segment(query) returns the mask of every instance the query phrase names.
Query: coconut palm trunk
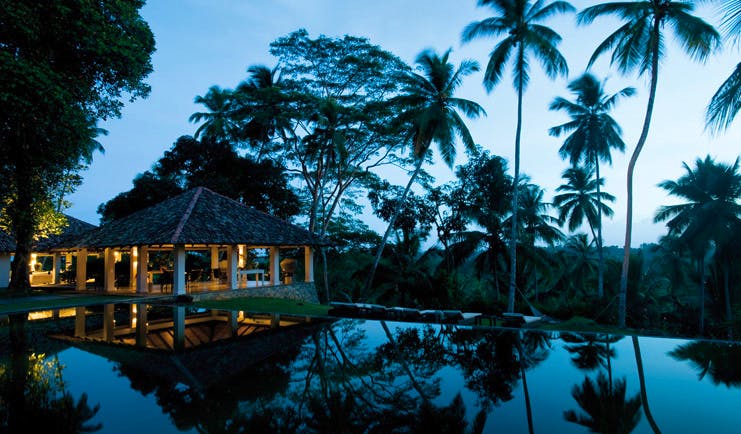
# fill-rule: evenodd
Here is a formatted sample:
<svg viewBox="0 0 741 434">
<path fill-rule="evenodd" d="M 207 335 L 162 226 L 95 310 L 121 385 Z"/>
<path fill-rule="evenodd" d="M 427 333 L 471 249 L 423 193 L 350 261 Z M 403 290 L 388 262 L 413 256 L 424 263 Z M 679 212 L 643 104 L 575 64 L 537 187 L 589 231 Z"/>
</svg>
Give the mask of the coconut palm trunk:
<svg viewBox="0 0 741 434">
<path fill-rule="evenodd" d="M 597 239 L 598 255 L 598 297 L 601 298 L 604 296 L 604 256 L 603 249 L 602 226 L 602 205 L 601 196 L 600 181 L 599 158 L 595 156 L 595 164 L 597 184 L 596 186 L 598 205 Z"/>
<path fill-rule="evenodd" d="M 699 279 L 698 286 L 699 306 L 700 310 L 699 323 L 699 334 L 702 335 L 704 334 L 705 294 L 705 267 L 704 252 L 702 252 L 698 260 L 698 269 Z"/>
<path fill-rule="evenodd" d="M 507 312 L 515 312 L 515 299 L 517 259 L 516 255 L 518 232 L 518 224 L 517 222 L 519 203 L 518 203 L 520 163 L 520 148 L 522 121 L 522 115 L 523 87 L 522 74 L 518 81 L 518 98 L 517 121 L 515 143 L 515 159 L 513 185 L 512 212 L 512 221 L 510 245 L 510 277 L 508 297 Z M 521 61 L 524 57 L 524 48 L 520 44 L 518 55 Z"/>
<path fill-rule="evenodd" d="M 649 93 L 646 112 L 642 129 L 638 142 L 629 162 L 627 174 L 627 194 L 626 217 L 626 225 L 623 258 L 619 296 L 618 326 L 625 327 L 626 323 L 626 298 L 629 266 L 632 231 L 633 203 L 633 177 L 636 163 L 639 155 L 646 141 L 650 126 L 655 99 L 658 77 L 659 58 L 660 54 L 659 47 L 659 33 L 661 21 L 654 19 L 651 42 L 651 73 Z"/>
</svg>

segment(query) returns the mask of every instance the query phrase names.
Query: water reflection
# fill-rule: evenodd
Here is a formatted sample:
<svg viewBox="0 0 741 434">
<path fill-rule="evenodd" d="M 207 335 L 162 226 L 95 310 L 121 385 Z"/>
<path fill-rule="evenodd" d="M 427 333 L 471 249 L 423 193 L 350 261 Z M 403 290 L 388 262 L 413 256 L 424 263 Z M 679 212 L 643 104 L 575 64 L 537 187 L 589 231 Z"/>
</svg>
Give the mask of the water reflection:
<svg viewBox="0 0 741 434">
<path fill-rule="evenodd" d="M 645 404 L 650 395 L 656 418 L 666 432 L 698 432 L 691 424 L 700 423 L 711 432 L 733 432 L 739 422 L 736 412 L 724 408 L 741 399 L 739 345 L 652 339 L 625 338 L 603 334 L 535 333 L 518 330 L 486 329 L 448 324 L 420 324 L 354 320 L 309 323 L 303 318 L 198 309 L 177 305 L 155 306 L 119 304 L 78 309 L 76 317 L 62 318 L 44 328 L 31 321 L 9 324 L 7 338 L 0 361 L 0 414 L 6 431 L 15 409 L 25 406 L 22 428 L 69 426 L 68 433 L 103 427 L 106 432 L 132 432 L 102 420 L 96 403 L 104 398 L 77 393 L 74 398 L 64 387 L 62 363 L 72 364 L 76 353 L 113 362 L 114 376 L 127 381 L 112 381 L 105 394 L 123 395 L 121 388 L 163 416 L 158 425 L 131 425 L 142 432 L 372 433 L 417 432 L 479 433 L 484 432 L 558 433 L 563 432 L 641 433 L 659 429 Z M 687 371 L 678 383 L 656 377 L 657 372 L 680 374 Z M 135 414 L 138 404 L 116 403 Z M 687 362 L 703 377 L 714 381 L 697 381 Z M 53 329 L 58 340 L 40 336 Z M 672 392 L 673 384 L 682 384 L 682 393 Z M 18 390 L 27 390 L 20 402 Z"/>
<path fill-rule="evenodd" d="M 99 410 L 99 405 L 91 406 L 87 401 L 87 395 L 83 393 L 77 401 L 66 389 L 63 374 L 63 367 L 55 356 L 48 357 L 43 353 L 38 351 L 40 346 L 38 341 L 29 342 L 26 327 L 28 320 L 26 314 L 9 315 L 7 327 L 8 339 L 2 341 L 2 358 L 0 358 L 0 432 L 54 432 L 63 433 L 94 432 L 102 429 L 102 424 L 90 422 Z M 53 351 L 58 349 L 58 345 L 47 345 L 45 349 Z"/>
<path fill-rule="evenodd" d="M 677 361 L 688 361 L 697 372 L 700 381 L 708 374 L 713 383 L 717 385 L 722 384 L 728 387 L 741 387 L 741 345 L 737 343 L 698 341 L 682 344 L 668 354 Z"/>
</svg>

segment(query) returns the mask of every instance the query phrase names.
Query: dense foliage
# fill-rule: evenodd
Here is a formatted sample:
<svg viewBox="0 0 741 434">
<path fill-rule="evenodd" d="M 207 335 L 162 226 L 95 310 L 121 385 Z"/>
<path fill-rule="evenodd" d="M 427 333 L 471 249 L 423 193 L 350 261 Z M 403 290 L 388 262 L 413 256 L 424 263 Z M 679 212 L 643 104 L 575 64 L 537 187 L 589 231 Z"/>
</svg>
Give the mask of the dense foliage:
<svg viewBox="0 0 741 434">
<path fill-rule="evenodd" d="M 138 14 L 144 1 L 105 0 L 97 2 L 78 0 L 43 2 L 21 0 L 6 0 L 0 8 L 0 90 L 0 163 L 4 181 L 0 193 L 4 205 L 1 211 L 8 220 L 17 242 L 10 288 L 16 291 L 24 291 L 29 288 L 28 263 L 32 238 L 47 204 L 59 201 L 60 187 L 69 174 L 90 163 L 94 152 L 103 148 L 95 139 L 100 132 L 96 125 L 96 120 L 119 116 L 124 94 L 130 98 L 145 97 L 149 92 L 149 86 L 142 81 L 152 70 L 150 58 L 154 50 L 154 39 L 148 25 Z"/>
</svg>

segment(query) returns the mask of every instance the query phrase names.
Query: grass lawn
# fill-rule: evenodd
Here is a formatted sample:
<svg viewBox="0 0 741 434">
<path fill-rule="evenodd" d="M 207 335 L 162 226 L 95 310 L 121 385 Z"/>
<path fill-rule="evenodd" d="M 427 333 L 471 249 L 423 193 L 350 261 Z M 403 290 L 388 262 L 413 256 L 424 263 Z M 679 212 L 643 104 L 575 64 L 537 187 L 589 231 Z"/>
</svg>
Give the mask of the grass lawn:
<svg viewBox="0 0 741 434">
<path fill-rule="evenodd" d="M 194 301 L 192 306 L 204 308 L 228 310 L 240 310 L 259 313 L 278 313 L 302 315 L 327 316 L 330 306 L 280 299 L 256 297 L 241 297 L 221 300 L 210 300 Z"/>
</svg>

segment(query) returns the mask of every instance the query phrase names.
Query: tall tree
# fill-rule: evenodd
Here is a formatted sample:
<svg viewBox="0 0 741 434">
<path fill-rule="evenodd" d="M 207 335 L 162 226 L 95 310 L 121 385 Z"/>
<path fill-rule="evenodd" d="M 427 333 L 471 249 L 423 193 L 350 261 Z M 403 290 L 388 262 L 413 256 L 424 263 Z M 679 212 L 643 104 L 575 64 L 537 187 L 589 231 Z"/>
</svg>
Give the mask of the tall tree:
<svg viewBox="0 0 741 434">
<path fill-rule="evenodd" d="M 685 174 L 675 181 L 665 180 L 658 185 L 672 195 L 686 200 L 685 203 L 663 206 L 658 210 L 654 219 L 657 223 L 666 220 L 670 235 L 678 235 L 697 257 L 699 277 L 698 290 L 700 317 L 699 332 L 704 333 L 705 265 L 705 258 L 712 243 L 723 245 L 726 238 L 741 225 L 741 173 L 739 173 L 739 159 L 732 165 L 717 163 L 708 156 L 704 160 L 697 158 L 694 169 L 684 163 Z"/>
<path fill-rule="evenodd" d="M 537 1 L 533 3 L 528 0 L 479 0 L 478 5 L 491 7 L 497 15 L 468 25 L 463 31 L 462 38 L 465 43 L 477 38 L 490 36 L 494 37 L 505 36 L 491 51 L 484 77 L 484 85 L 488 93 L 501 79 L 505 68 L 511 57 L 514 86 L 518 96 L 517 121 L 515 140 L 514 186 L 520 185 L 520 141 L 522 121 L 523 95 L 529 82 L 529 58 L 534 57 L 539 61 L 550 78 L 569 74 L 566 61 L 557 48 L 561 38 L 556 32 L 540 23 L 553 15 L 574 11 L 573 6 L 564 1 L 556 1 L 546 5 L 544 1 Z M 512 209 L 510 251 L 510 277 L 507 312 L 514 312 L 515 304 L 517 232 L 518 189 L 515 189 L 512 200 Z"/>
<path fill-rule="evenodd" d="M 490 276 L 498 299 L 499 293 L 499 278 L 500 262 L 505 262 L 507 252 L 505 230 L 505 219 L 510 210 L 513 186 L 511 177 L 507 175 L 507 161 L 501 157 L 490 155 L 488 151 L 482 150 L 478 146 L 475 152 L 470 153 L 467 163 L 457 167 L 458 189 L 457 194 L 463 196 L 462 212 L 468 221 L 472 222 L 481 229 L 469 229 L 458 234 L 458 241 L 451 246 L 452 255 L 458 265 L 472 257 L 479 276 L 484 275 Z"/>
<path fill-rule="evenodd" d="M 324 236 L 332 219 L 348 199 L 358 194 L 365 184 L 376 176 L 373 172 L 378 168 L 396 161 L 396 152 L 403 142 L 403 135 L 389 127 L 395 114 L 386 101 L 398 92 L 401 77 L 409 68 L 399 58 L 362 38 L 347 35 L 342 38 L 331 38 L 322 35 L 313 40 L 303 28 L 272 42 L 270 50 L 281 66 L 282 88 L 289 98 L 283 105 L 288 111 L 294 130 L 292 134 L 282 138 L 282 147 L 270 157 L 283 159 L 290 173 L 301 180 L 308 218 L 309 230 Z M 327 281 L 327 268 L 325 250 L 321 250 L 326 299 L 330 297 Z"/>
<path fill-rule="evenodd" d="M 0 9 L 0 105 L 0 162 L 4 175 L 4 199 L 12 199 L 2 211 L 10 218 L 17 245 L 12 267 L 11 291 L 21 292 L 29 289 L 28 266 L 31 244 L 38 219 L 38 203 L 50 200 L 51 180 L 58 179 L 69 170 L 89 163 L 97 146 L 95 141 L 97 120 L 120 116 L 123 95 L 132 98 L 145 97 L 151 88 L 142 80 L 152 71 L 151 58 L 155 45 L 151 29 L 138 13 L 145 1 L 102 0 L 94 2 L 75 0 L 40 2 L 25 0 L 7 0 Z"/>
<path fill-rule="evenodd" d="M 609 111 L 613 108 L 620 98 L 631 96 L 635 93 L 635 89 L 631 87 L 624 88 L 612 95 L 606 94 L 602 83 L 593 74 L 585 73 L 567 86 L 577 99 L 573 102 L 558 96 L 550 105 L 550 110 L 563 110 L 571 117 L 571 121 L 550 129 L 548 134 L 555 136 L 570 133 L 558 152 L 563 159 L 569 158 L 573 167 L 582 161 L 595 167 L 597 210 L 596 221 L 590 221 L 590 227 L 594 233 L 595 226 L 598 232 L 596 238 L 599 259 L 598 282 L 598 296 L 603 297 L 604 261 L 602 231 L 602 212 L 600 188 L 603 184 L 600 175 L 600 160 L 611 165 L 611 150 L 615 149 L 624 152 L 625 145 L 621 137 L 621 129 L 615 120 L 609 115 Z"/>
<path fill-rule="evenodd" d="M 665 42 L 665 29 L 672 29 L 675 37 L 685 51 L 694 59 L 703 61 L 718 48 L 720 39 L 716 30 L 710 24 L 690 14 L 694 9 L 693 2 L 680 2 L 668 0 L 648 0 L 644 1 L 606 3 L 586 8 L 578 14 L 578 24 L 591 24 L 596 18 L 608 15 L 615 15 L 625 22 L 620 27 L 606 38 L 596 49 L 589 61 L 590 66 L 603 54 L 612 51 L 611 64 L 616 64 L 621 73 L 628 73 L 637 69 L 639 75 L 649 74 L 650 80 L 646 112 L 641 133 L 628 165 L 627 176 L 627 203 L 625 239 L 619 296 L 618 319 L 619 326 L 625 326 L 626 295 L 627 289 L 632 230 L 633 198 L 633 174 L 638 157 L 647 139 L 655 101 L 660 61 L 666 51 Z"/>
<path fill-rule="evenodd" d="M 460 86 L 464 77 L 478 70 L 478 64 L 471 60 L 464 60 L 457 68 L 449 62 L 450 49 L 441 56 L 432 50 L 426 50 L 417 55 L 416 62 L 421 73 L 409 72 L 403 78 L 402 94 L 394 98 L 391 103 L 402 110 L 396 121 L 408 131 L 412 146 L 412 153 L 415 164 L 412 174 L 400 198 L 379 246 L 375 259 L 366 281 L 366 290 L 372 286 L 374 275 L 389 235 L 393 229 L 395 221 L 400 212 L 411 187 L 420 173 L 424 161 L 428 158 L 432 142 L 436 142 L 442 159 L 449 167 L 453 165 L 456 152 L 456 138 L 460 138 L 466 148 L 473 151 L 475 147 L 474 140 L 460 115 L 459 111 L 469 118 L 477 118 L 486 112 L 477 102 L 453 96 Z"/>
<path fill-rule="evenodd" d="M 728 78 L 723 82 L 712 98 L 706 110 L 706 125 L 713 132 L 724 130 L 730 126 L 741 108 L 741 63 L 739 63 Z M 721 25 L 725 38 L 737 43 L 741 34 L 741 0 L 722 0 L 721 7 L 724 17 Z"/>
</svg>

